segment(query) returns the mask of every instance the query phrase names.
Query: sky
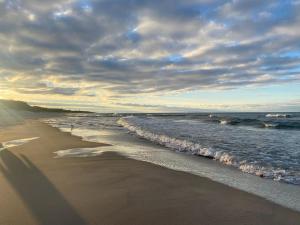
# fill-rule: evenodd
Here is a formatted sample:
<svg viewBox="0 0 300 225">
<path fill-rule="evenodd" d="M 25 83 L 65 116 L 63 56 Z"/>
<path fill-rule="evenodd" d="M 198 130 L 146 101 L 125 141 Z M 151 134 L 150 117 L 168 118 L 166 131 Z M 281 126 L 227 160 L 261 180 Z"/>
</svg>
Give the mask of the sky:
<svg viewBox="0 0 300 225">
<path fill-rule="evenodd" d="M 216 0 L 105 0 L 0 0 L 0 98 L 26 101 L 34 105 L 106 112 L 183 112 L 230 111 L 300 111 L 300 0 L 230 0 L 226 1 Z"/>
</svg>

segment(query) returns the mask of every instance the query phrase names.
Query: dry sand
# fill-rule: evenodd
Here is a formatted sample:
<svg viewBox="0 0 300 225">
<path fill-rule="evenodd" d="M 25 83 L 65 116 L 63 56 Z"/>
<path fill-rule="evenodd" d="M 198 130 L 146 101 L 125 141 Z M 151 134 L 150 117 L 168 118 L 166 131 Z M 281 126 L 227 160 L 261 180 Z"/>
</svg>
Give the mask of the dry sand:
<svg viewBox="0 0 300 225">
<path fill-rule="evenodd" d="M 0 142 L 23 138 L 40 137 L 32 142 L 0 152 L 0 225 L 81 225 L 85 224 L 116 225 L 184 225 L 192 224 L 203 225 L 285 225 L 300 225 L 300 213 L 282 207 L 248 193 L 231 188 L 208 179 L 185 173 L 171 170 L 147 163 L 129 159 L 115 153 L 109 152 L 97 157 L 85 158 L 54 158 L 54 151 L 78 147 L 90 147 L 97 146 L 101 144 L 85 142 L 78 138 L 36 121 L 29 121 L 23 124 L 0 130 Z"/>
</svg>

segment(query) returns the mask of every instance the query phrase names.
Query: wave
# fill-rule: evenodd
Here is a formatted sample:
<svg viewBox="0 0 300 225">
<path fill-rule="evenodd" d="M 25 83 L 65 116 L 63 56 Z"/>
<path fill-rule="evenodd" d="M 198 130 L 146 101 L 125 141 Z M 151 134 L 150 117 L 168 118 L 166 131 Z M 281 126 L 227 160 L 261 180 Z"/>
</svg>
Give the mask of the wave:
<svg viewBox="0 0 300 225">
<path fill-rule="evenodd" d="M 208 122 L 212 122 L 219 123 L 225 125 L 246 125 L 259 126 L 263 123 L 260 120 L 256 119 L 243 118 L 231 117 L 218 116 L 210 114 L 208 117 L 210 117 L 206 120 L 204 121 Z"/>
<path fill-rule="evenodd" d="M 146 129 L 141 126 L 135 124 L 134 121 L 129 121 L 134 119 L 134 117 L 123 117 L 116 122 L 135 134 L 140 137 L 169 148 L 179 152 L 185 152 L 189 154 L 200 156 L 218 161 L 226 165 L 229 165 L 239 169 L 244 172 L 255 175 L 261 177 L 270 178 L 274 180 L 282 180 L 288 183 L 295 183 L 295 180 L 290 181 L 289 172 L 281 169 L 270 167 L 265 167 L 253 164 L 248 162 L 244 160 L 240 161 L 233 155 L 229 153 L 222 151 L 217 151 L 214 149 L 201 146 L 201 144 L 186 140 L 173 137 L 163 134 L 155 133 L 150 131 Z"/>
<path fill-rule="evenodd" d="M 241 121 L 237 119 L 222 119 L 218 120 L 219 123 L 223 125 L 234 125 L 241 124 Z"/>
<path fill-rule="evenodd" d="M 274 123 L 264 123 L 264 127 L 269 128 L 277 128 L 278 126 L 278 124 Z"/>
<path fill-rule="evenodd" d="M 235 125 L 246 126 L 250 126 L 258 128 L 263 128 L 284 129 L 300 129 L 300 122 L 299 120 L 295 120 L 285 119 L 287 120 L 281 119 L 276 119 L 278 118 L 285 118 L 283 117 L 279 117 L 281 116 L 271 118 L 270 116 L 270 119 L 252 119 L 246 118 L 226 117 L 220 117 L 213 115 L 209 115 L 207 120 L 204 121 L 209 122 L 211 122 L 218 123 L 222 125 Z M 290 115 L 288 114 L 284 114 L 285 116 Z M 290 118 L 288 117 L 284 117 L 286 118 Z"/>
<path fill-rule="evenodd" d="M 266 115 L 265 116 L 265 117 L 272 118 L 290 118 L 293 116 L 290 114 L 268 114 Z"/>
<path fill-rule="evenodd" d="M 263 124 L 265 128 L 282 129 L 300 129 L 300 122 L 298 121 L 291 122 L 289 121 L 285 121 L 280 122 L 264 122 Z"/>
</svg>

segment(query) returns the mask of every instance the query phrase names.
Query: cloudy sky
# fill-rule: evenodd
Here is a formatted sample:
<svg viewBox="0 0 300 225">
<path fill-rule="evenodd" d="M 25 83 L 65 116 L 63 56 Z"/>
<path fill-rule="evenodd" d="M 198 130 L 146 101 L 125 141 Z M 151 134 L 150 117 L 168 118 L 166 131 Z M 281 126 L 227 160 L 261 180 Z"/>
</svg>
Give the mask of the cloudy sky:
<svg viewBox="0 0 300 225">
<path fill-rule="evenodd" d="M 132 111 L 250 111 L 300 111 L 300 1 L 247 0 L 215 1 L 207 0 L 68 0 L 0 0 L 0 98 L 24 100 L 34 104 L 51 107 L 59 107 L 107 112 Z"/>
</svg>

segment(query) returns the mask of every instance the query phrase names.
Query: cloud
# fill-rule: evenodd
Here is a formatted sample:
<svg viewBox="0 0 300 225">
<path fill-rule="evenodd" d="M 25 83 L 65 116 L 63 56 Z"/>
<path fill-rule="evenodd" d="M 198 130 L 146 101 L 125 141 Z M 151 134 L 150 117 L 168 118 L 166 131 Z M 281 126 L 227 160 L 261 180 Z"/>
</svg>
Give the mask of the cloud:
<svg viewBox="0 0 300 225">
<path fill-rule="evenodd" d="M 268 103 L 234 104 L 202 104 L 191 106 L 181 105 L 183 106 L 165 105 L 153 104 L 119 103 L 116 104 L 124 107 L 128 110 L 133 109 L 140 109 L 146 112 L 213 112 L 211 111 L 218 112 L 233 112 L 242 110 L 249 112 L 253 111 L 256 112 L 258 111 L 267 112 L 271 109 L 276 112 L 284 111 L 295 112 L 299 112 L 299 107 L 300 99 L 295 100 L 286 102 Z"/>
<path fill-rule="evenodd" d="M 130 95 L 151 94 L 159 94 L 191 90 L 218 89 L 233 89 L 247 86 L 266 85 L 293 82 L 299 82 L 300 78 L 299 72 L 300 48 L 299 42 L 300 32 L 296 29 L 300 26 L 299 5 L 292 1 L 275 1 L 243 0 L 221 1 L 193 0 L 189 1 L 169 0 L 162 1 L 148 0 L 101 1 L 93 0 L 48 1 L 26 0 L 0 0 L 0 89 L 12 88 L 16 92 L 24 94 L 39 94 L 71 96 L 82 95 L 94 97 L 105 92 L 110 102 L 118 98 Z M 91 92 L 87 92 L 87 87 L 94 86 Z M 10 78 L 19 76 L 24 78 L 16 80 Z M 79 83 L 87 84 L 81 87 Z"/>
<path fill-rule="evenodd" d="M 19 88 L 18 87 L 17 92 L 27 94 L 36 94 L 49 95 L 47 94 L 56 95 L 62 95 L 71 96 L 75 95 L 78 90 L 79 89 L 73 88 L 59 88 L 55 87 L 57 88 L 51 88 L 35 89 Z"/>
</svg>

